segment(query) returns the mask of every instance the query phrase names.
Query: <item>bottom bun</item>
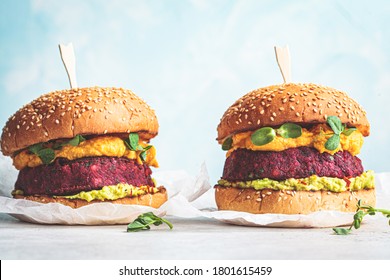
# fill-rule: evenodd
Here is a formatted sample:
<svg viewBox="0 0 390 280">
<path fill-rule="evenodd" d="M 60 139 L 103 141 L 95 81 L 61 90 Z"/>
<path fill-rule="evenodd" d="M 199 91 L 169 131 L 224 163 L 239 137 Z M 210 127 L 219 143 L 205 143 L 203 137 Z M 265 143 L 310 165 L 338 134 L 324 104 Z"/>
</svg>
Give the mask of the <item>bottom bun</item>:
<svg viewBox="0 0 390 280">
<path fill-rule="evenodd" d="M 38 195 L 31 195 L 27 196 L 19 195 L 14 195 L 14 198 L 19 199 L 24 199 L 38 202 L 43 203 L 60 203 L 73 208 L 77 208 L 88 205 L 96 203 L 107 202 L 115 204 L 140 205 L 146 206 L 150 206 L 154 208 L 158 208 L 168 200 L 166 189 L 163 187 L 159 187 L 159 192 L 152 194 L 146 194 L 138 196 L 130 197 L 126 197 L 114 200 L 104 200 L 106 201 L 94 200 L 89 202 L 85 200 L 79 199 L 70 199 L 62 197 L 57 196 L 57 197 Z"/>
<path fill-rule="evenodd" d="M 362 204 L 367 204 L 374 207 L 376 199 L 375 194 L 375 189 L 340 192 L 341 193 L 326 191 L 292 191 L 264 189 L 265 190 L 243 189 L 231 187 L 224 187 L 217 185 L 215 188 L 215 197 L 217 206 L 219 210 L 227 210 L 240 211 L 258 214 L 272 213 L 279 214 L 307 214 L 318 211 L 332 210 L 346 212 L 355 212 L 357 208 L 357 203 L 361 198 Z"/>
</svg>

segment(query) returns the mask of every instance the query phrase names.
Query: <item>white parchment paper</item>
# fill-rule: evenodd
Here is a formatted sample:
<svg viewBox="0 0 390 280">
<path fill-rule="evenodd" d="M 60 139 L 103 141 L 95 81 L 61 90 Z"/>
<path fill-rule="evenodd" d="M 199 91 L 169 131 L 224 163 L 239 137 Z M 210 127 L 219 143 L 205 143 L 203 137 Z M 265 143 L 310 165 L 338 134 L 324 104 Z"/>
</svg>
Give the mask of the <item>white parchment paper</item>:
<svg viewBox="0 0 390 280">
<path fill-rule="evenodd" d="M 325 211 L 302 215 L 262 214 L 255 214 L 233 211 L 217 211 L 214 199 L 214 191 L 209 181 L 206 165 L 202 165 L 198 174 L 194 177 L 183 171 L 156 171 L 153 175 L 159 185 L 164 185 L 167 189 L 170 199 L 158 209 L 144 206 L 130 205 L 117 205 L 109 203 L 97 203 L 75 209 L 56 203 L 45 204 L 29 201 L 13 199 L 10 195 L 18 172 L 13 168 L 10 159 L 0 156 L 0 212 L 9 214 L 23 221 L 45 224 L 90 225 L 119 224 L 127 224 L 143 213 L 151 211 L 160 216 L 166 215 L 186 218 L 205 217 L 232 224 L 250 226 L 287 227 L 331 227 L 350 224 L 353 219 L 353 213 L 348 213 L 333 211 Z M 390 208 L 390 173 L 376 173 L 377 207 Z M 374 219 L 379 217 L 368 217 Z"/>
</svg>

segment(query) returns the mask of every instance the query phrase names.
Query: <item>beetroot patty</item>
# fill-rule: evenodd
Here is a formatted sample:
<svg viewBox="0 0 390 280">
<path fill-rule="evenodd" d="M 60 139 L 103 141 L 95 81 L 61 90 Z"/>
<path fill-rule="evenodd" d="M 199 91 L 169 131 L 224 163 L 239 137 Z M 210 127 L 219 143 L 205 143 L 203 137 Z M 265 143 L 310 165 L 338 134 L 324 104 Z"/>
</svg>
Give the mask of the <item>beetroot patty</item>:
<svg viewBox="0 0 390 280">
<path fill-rule="evenodd" d="M 82 191 L 88 191 L 96 189 L 109 185 L 115 185 L 119 183 L 127 183 L 136 186 L 146 185 L 150 186 L 154 186 L 151 176 L 151 170 L 146 164 L 140 165 L 136 161 L 125 158 L 107 157 L 90 157 L 73 160 L 72 161 L 62 158 L 57 158 L 51 165 L 43 165 L 32 168 L 27 167 L 20 171 L 15 185 L 15 189 L 24 191 L 24 195 L 44 194 L 49 195 L 69 195 L 78 193 Z"/>
<path fill-rule="evenodd" d="M 346 151 L 340 151 L 333 155 L 326 153 L 319 153 L 316 149 L 307 147 L 300 147 L 298 148 L 291 148 L 280 152 L 266 151 L 253 151 L 245 149 L 240 149 L 233 151 L 231 155 L 226 159 L 222 178 L 231 181 L 244 181 L 265 178 L 277 180 L 284 180 L 290 178 L 304 178 L 314 174 L 322 176 L 342 178 L 359 176 L 364 171 L 360 159 Z"/>
</svg>

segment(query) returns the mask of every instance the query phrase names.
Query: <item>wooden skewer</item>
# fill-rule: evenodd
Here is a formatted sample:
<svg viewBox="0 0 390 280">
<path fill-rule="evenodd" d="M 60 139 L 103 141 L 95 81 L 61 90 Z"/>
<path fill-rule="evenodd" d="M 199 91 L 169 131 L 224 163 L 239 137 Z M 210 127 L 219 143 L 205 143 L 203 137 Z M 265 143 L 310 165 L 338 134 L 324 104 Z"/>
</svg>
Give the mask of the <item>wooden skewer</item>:
<svg viewBox="0 0 390 280">
<path fill-rule="evenodd" d="M 290 55 L 288 46 L 282 47 L 275 46 L 274 48 L 278 65 L 280 69 L 281 73 L 283 77 L 284 83 L 289 83 L 292 81 L 291 76 L 291 66 Z"/>
<path fill-rule="evenodd" d="M 64 64 L 68 77 L 71 88 L 77 88 L 76 72 L 75 67 L 75 56 L 73 46 L 71 42 L 67 45 L 59 44 L 59 47 L 61 58 Z"/>
</svg>

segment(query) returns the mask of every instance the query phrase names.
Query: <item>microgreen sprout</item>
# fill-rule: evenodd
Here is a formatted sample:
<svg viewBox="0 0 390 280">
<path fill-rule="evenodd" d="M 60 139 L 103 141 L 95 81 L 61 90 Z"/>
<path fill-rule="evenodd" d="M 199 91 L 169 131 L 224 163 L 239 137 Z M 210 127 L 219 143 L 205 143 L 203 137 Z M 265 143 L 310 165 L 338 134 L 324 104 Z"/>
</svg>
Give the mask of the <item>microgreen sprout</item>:
<svg viewBox="0 0 390 280">
<path fill-rule="evenodd" d="M 82 142 L 86 140 L 83 136 L 79 135 L 76 135 L 75 137 L 68 141 L 58 141 L 53 144 L 44 143 L 40 143 L 30 146 L 28 149 L 30 152 L 38 156 L 45 165 L 50 164 L 55 158 L 55 151 L 53 150 L 58 150 L 67 145 L 76 146 L 77 146 Z"/>
<path fill-rule="evenodd" d="M 158 226 L 164 223 L 168 225 L 171 230 L 174 226 L 167 220 L 163 218 L 157 216 L 153 213 L 152 212 L 148 212 L 138 216 L 132 223 L 128 224 L 127 228 L 127 232 L 135 232 L 143 230 L 150 230 L 150 226 L 153 225 Z"/>
<path fill-rule="evenodd" d="M 277 134 L 284 138 L 297 138 L 301 136 L 302 134 L 302 127 L 296 124 L 290 123 L 285 123 L 277 129 L 275 129 L 271 127 L 263 127 L 255 131 L 251 136 L 251 140 L 254 145 L 259 146 L 265 145 L 273 141 Z"/>
<path fill-rule="evenodd" d="M 352 232 L 352 228 L 359 229 L 363 220 L 363 218 L 367 215 L 375 215 L 377 212 L 382 214 L 389 218 L 389 226 L 390 224 L 390 210 L 384 209 L 375 208 L 369 205 L 363 205 L 361 204 L 361 200 L 359 200 L 357 204 L 357 209 L 355 214 L 354 215 L 354 220 L 352 224 L 351 224 L 349 228 L 343 228 L 339 227 L 333 228 L 333 231 L 338 235 L 347 235 L 351 233 Z"/>
<path fill-rule="evenodd" d="M 338 147 L 340 143 L 340 135 L 343 134 L 347 136 L 351 135 L 356 129 L 357 128 L 346 128 L 342 123 L 340 119 L 336 116 L 328 116 L 327 118 L 327 122 L 333 131 L 335 133 L 326 141 L 325 146 L 326 149 L 332 151 L 338 148 Z"/>
<path fill-rule="evenodd" d="M 124 140 L 125 145 L 131 150 L 134 151 L 141 151 L 140 156 L 141 160 L 144 161 L 146 160 L 146 152 L 153 146 L 149 145 L 148 145 L 144 147 L 140 145 L 139 144 L 139 137 L 138 133 L 130 133 L 128 139 Z"/>
</svg>

